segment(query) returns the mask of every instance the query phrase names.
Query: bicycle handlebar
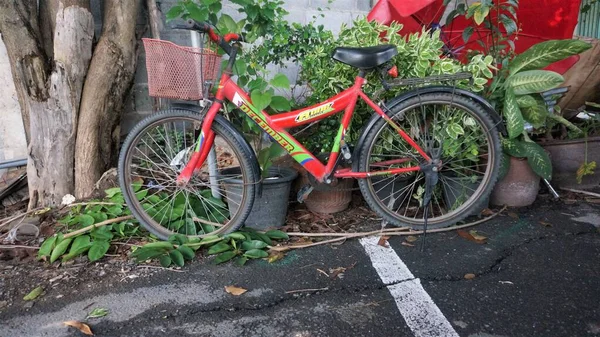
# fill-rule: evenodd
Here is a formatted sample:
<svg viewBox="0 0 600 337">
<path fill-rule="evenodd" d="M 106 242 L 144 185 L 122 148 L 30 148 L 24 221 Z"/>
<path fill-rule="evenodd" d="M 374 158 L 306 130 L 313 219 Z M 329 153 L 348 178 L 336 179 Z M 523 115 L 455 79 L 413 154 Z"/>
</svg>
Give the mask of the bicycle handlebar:
<svg viewBox="0 0 600 337">
<path fill-rule="evenodd" d="M 243 38 L 241 35 L 234 33 L 229 33 L 222 36 L 218 35 L 211 24 L 204 22 L 199 22 L 192 19 L 188 19 L 184 25 L 179 25 L 174 28 L 181 29 L 194 30 L 200 33 L 206 33 L 212 41 L 216 43 L 229 55 L 231 55 L 232 47 L 228 42 L 235 41 L 239 41 L 243 42 Z"/>
</svg>

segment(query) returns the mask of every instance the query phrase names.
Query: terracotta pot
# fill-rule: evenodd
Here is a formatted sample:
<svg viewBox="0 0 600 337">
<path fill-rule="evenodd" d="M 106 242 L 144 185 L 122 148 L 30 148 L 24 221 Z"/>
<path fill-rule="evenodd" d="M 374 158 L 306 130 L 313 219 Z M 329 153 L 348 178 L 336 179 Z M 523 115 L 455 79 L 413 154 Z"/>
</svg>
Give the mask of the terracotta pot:
<svg viewBox="0 0 600 337">
<path fill-rule="evenodd" d="M 525 158 L 519 158 L 511 157 L 509 170 L 505 177 L 497 183 L 492 192 L 490 199 L 490 203 L 494 205 L 506 205 L 510 207 L 522 207 L 531 205 L 535 200 L 538 193 L 540 182 L 540 177 L 533 172 Z"/>
<path fill-rule="evenodd" d="M 600 169 L 596 169 L 594 174 L 584 176 L 580 185 L 576 180 L 576 173 L 578 169 L 585 160 L 586 142 L 583 138 L 578 140 L 556 141 L 548 142 L 541 145 L 549 152 L 552 161 L 553 171 L 552 182 L 560 187 L 575 188 L 583 188 L 598 187 L 600 183 Z M 587 139 L 587 156 L 588 162 L 595 161 L 600 165 L 600 137 L 591 137 Z"/>
<path fill-rule="evenodd" d="M 347 209 L 352 199 L 352 191 L 350 190 L 354 185 L 355 179 L 339 179 L 335 186 L 327 186 L 325 191 L 316 190 L 316 189 L 311 192 L 305 201 L 306 206 L 310 211 L 315 213 L 330 214 L 341 212 Z"/>
</svg>

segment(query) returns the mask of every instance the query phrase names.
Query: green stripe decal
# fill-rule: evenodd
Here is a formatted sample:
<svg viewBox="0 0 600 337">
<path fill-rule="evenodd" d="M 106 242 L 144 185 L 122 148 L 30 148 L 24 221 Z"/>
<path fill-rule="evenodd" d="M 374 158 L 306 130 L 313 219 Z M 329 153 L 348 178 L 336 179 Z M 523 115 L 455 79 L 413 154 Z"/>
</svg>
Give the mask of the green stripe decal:
<svg viewBox="0 0 600 337">
<path fill-rule="evenodd" d="M 340 148 L 340 144 L 342 137 L 343 132 L 344 130 L 343 125 L 340 125 L 340 127 L 336 136 L 334 140 L 334 144 L 332 149 L 332 153 L 339 152 Z"/>
</svg>

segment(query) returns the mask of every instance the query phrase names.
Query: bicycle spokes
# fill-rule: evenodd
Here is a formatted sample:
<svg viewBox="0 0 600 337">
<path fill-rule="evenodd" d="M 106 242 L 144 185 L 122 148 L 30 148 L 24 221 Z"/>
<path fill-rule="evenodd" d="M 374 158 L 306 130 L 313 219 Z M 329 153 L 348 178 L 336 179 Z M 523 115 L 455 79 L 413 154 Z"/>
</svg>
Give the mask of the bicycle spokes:
<svg viewBox="0 0 600 337">
<path fill-rule="evenodd" d="M 429 218 L 436 218 L 440 221 L 462 211 L 474 202 L 474 196 L 481 191 L 484 178 L 488 173 L 490 144 L 489 135 L 478 116 L 462 106 L 445 102 L 420 102 L 415 98 L 416 103 L 411 107 L 393 116 L 393 120 L 431 157 L 432 162 L 426 162 L 415 148 L 406 143 L 394 128 L 387 125 L 383 126 L 372 143 L 368 165 L 368 171 L 384 171 L 393 168 L 417 166 L 426 167 L 435 174 L 435 179 L 427 179 L 423 171 L 384 177 L 370 178 L 372 189 L 380 205 L 408 223 L 422 224 L 426 206 Z M 430 180 L 429 190 L 425 183 Z"/>
<path fill-rule="evenodd" d="M 177 178 L 194 154 L 198 144 L 200 122 L 191 120 L 158 122 L 141 135 L 132 151 L 132 158 L 128 178 L 138 200 L 140 208 L 156 223 L 174 233 L 189 235 L 203 235 L 217 231 L 228 223 L 232 216 L 232 208 L 239 208 L 241 191 L 233 188 L 236 184 L 236 179 L 241 179 L 241 173 L 221 173 L 229 168 L 239 166 L 239 160 L 234 154 L 231 145 L 220 137 L 216 137 L 212 147 L 213 155 L 211 160 L 206 160 L 203 166 L 195 170 L 188 184 L 178 184 Z"/>
</svg>

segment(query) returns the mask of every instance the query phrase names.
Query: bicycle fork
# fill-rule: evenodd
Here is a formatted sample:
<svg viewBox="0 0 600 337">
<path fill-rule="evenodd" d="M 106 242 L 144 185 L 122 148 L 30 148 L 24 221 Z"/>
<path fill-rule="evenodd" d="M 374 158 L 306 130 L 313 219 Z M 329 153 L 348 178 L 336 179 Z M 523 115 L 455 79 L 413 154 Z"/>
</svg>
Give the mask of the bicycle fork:
<svg viewBox="0 0 600 337">
<path fill-rule="evenodd" d="M 190 181 L 192 176 L 196 170 L 201 168 L 209 155 L 212 152 L 215 135 L 211 128 L 215 117 L 223 104 L 217 101 L 212 104 L 207 113 L 202 123 L 201 132 L 198 138 L 196 147 L 190 159 L 177 177 L 177 186 L 184 186 Z M 217 167 L 211 167 L 211 171 L 216 170 Z M 210 172 L 211 175 L 217 172 Z M 215 161 L 215 166 L 216 166 L 216 158 Z"/>
</svg>

